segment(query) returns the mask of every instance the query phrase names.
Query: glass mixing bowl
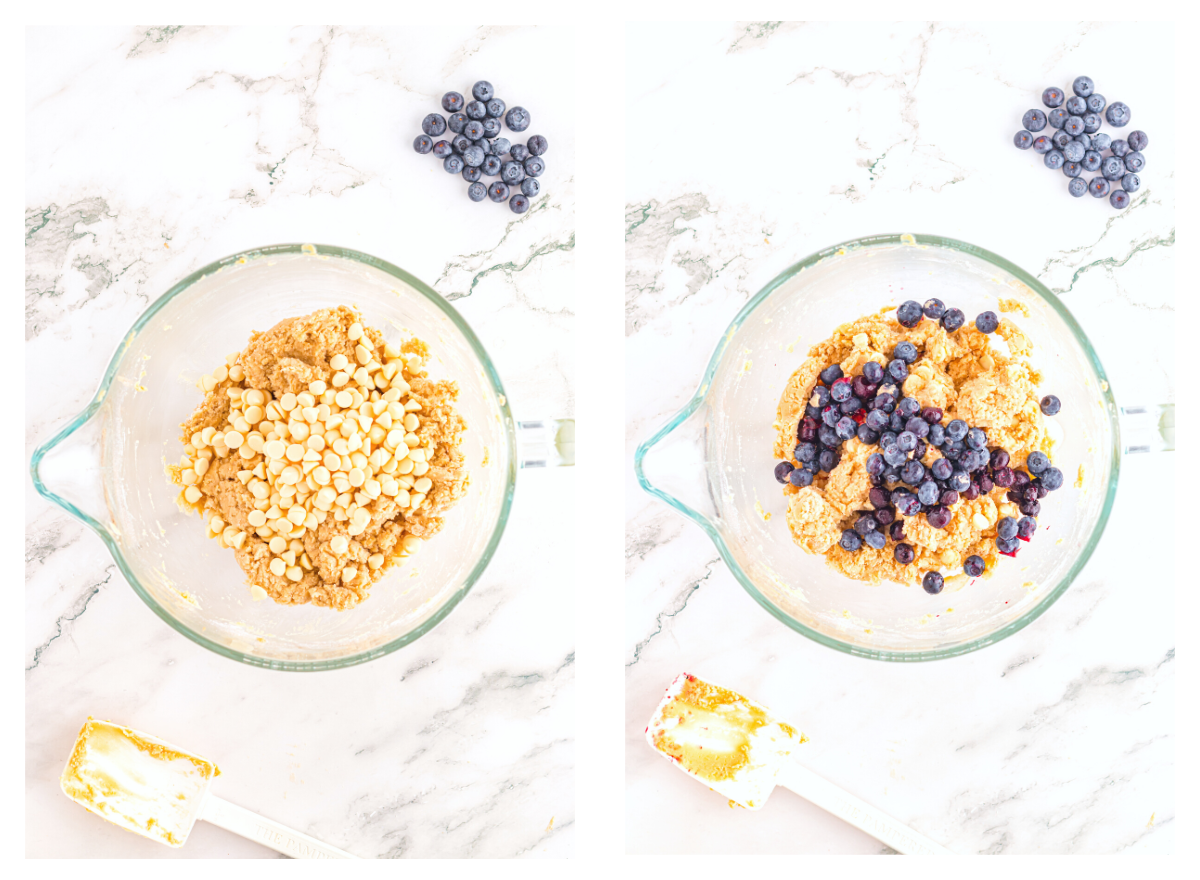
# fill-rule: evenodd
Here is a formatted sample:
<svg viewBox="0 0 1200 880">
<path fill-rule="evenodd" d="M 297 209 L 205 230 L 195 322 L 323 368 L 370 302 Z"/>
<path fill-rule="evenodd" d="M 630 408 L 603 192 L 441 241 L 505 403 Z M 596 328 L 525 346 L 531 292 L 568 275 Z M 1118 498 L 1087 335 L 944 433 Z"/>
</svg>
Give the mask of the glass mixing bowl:
<svg viewBox="0 0 1200 880">
<path fill-rule="evenodd" d="M 693 399 L 635 452 L 635 472 L 643 488 L 702 526 L 748 594 L 781 622 L 819 643 L 859 656 L 896 661 L 944 658 L 975 650 L 1009 636 L 1043 614 L 1065 591 L 1084 566 L 1103 534 L 1116 490 L 1122 448 L 1118 409 L 1095 351 L 1067 308 L 1034 277 L 994 254 L 963 242 L 935 236 L 905 234 L 873 236 L 827 248 L 784 271 L 746 304 L 720 340 Z M 794 544 L 785 521 L 786 500 L 773 476 L 773 421 L 781 391 L 812 345 L 828 337 L 838 325 L 910 298 L 922 302 L 934 296 L 972 316 L 988 309 L 999 312 L 998 299 L 1015 300 L 1029 311 L 1008 313 L 1036 345 L 1030 362 L 1043 374 L 1042 390 L 1062 399 L 1062 413 L 1047 422 L 1057 441 L 1053 461 L 1068 477 L 1065 488 L 1044 498 L 1037 536 L 1013 559 L 1004 559 L 992 575 L 935 596 L 893 583 L 873 585 L 844 577 Z M 1173 448 L 1173 406 L 1126 408 L 1125 415 L 1143 421 L 1145 440 L 1125 445 L 1126 452 Z"/>
<path fill-rule="evenodd" d="M 147 605 L 178 632 L 223 656 L 272 669 L 306 671 L 344 667 L 386 655 L 433 629 L 466 595 L 492 558 L 508 520 L 518 467 L 573 464 L 573 421 L 553 420 L 514 423 L 501 381 L 476 335 L 454 308 L 425 284 L 392 264 L 353 250 L 309 243 L 264 247 L 216 261 L 181 281 L 148 308 L 121 341 L 92 402 L 60 433 L 33 453 L 31 471 L 38 492 L 90 526 L 102 538 L 127 581 Z M 342 304 L 354 307 L 392 343 L 414 334 L 430 344 L 430 378 L 457 380 L 461 392 L 456 405 L 468 425 L 463 448 L 470 475 L 469 493 L 446 515 L 446 527 L 406 564 L 375 585 L 368 599 L 348 612 L 254 600 L 232 552 L 207 539 L 200 518 L 180 512 L 164 466 L 182 455 L 179 426 L 202 400 L 196 381 L 246 345 L 251 330 L 265 331 L 284 318 Z"/>
</svg>

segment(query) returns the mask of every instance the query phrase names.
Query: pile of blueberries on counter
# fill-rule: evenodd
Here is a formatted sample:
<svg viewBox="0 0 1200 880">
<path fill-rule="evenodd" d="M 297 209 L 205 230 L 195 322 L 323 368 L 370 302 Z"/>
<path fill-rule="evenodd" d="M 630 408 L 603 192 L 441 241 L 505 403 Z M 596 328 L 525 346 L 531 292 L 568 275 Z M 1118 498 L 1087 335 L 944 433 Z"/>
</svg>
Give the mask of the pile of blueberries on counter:
<svg viewBox="0 0 1200 880">
<path fill-rule="evenodd" d="M 820 374 L 798 426 L 793 462 L 781 461 L 774 467 L 776 481 L 801 488 L 811 486 L 817 474 L 831 472 L 841 460 L 840 445 L 854 437 L 864 444 L 879 445 L 882 450 L 867 457 L 866 466 L 870 481 L 869 500 L 874 510 L 860 512 L 853 528 L 844 530 L 838 544 L 851 553 L 865 545 L 881 551 L 889 539 L 895 543 L 894 558 L 904 566 L 914 561 L 915 551 L 905 542 L 904 519 L 923 513 L 931 527 L 944 529 L 952 519 L 951 506 L 962 500 L 972 500 L 998 487 L 1008 489 L 1007 499 L 1019 507 L 1022 518 L 1002 517 L 997 524 L 999 553 L 1015 557 L 1021 540 L 1028 542 L 1034 533 L 1041 499 L 1064 484 L 1064 476 L 1040 450 L 1029 454 L 1024 470 L 1013 466 L 1007 450 L 988 446 L 986 431 L 955 418 L 943 425 L 944 412 L 938 407 L 923 407 L 914 397 L 902 397 L 900 389 L 919 353 L 911 341 L 898 342 L 886 367 L 872 360 L 864 364 L 859 375 L 847 377 L 838 363 L 827 367 Z M 925 319 L 937 321 L 949 333 L 964 325 L 964 313 L 934 298 L 923 304 L 908 300 L 896 311 L 900 325 L 912 329 Z M 999 317 L 987 310 L 974 319 L 977 331 L 990 334 L 999 327 Z M 943 575 L 935 571 L 924 574 L 923 587 L 929 593 L 938 594 L 944 586 Z M 965 561 L 964 573 L 975 578 L 985 571 L 985 560 L 974 554 Z M 1060 400 L 1049 394 L 1039 404 L 1044 415 L 1055 415 L 1062 409 Z M 927 467 L 922 461 L 930 445 L 937 447 L 942 456 Z"/>
<path fill-rule="evenodd" d="M 1145 166 L 1144 151 L 1148 144 L 1148 137 L 1143 131 L 1135 130 L 1125 139 L 1112 139 L 1109 134 L 1101 133 L 1101 113 L 1111 126 L 1122 129 L 1132 119 L 1129 107 L 1121 102 L 1106 103 L 1105 97 L 1095 92 L 1093 80 L 1081 75 L 1073 81 L 1074 96 L 1068 99 L 1060 88 L 1051 87 L 1044 90 L 1041 99 L 1050 112 L 1034 109 L 1025 112 L 1022 121 L 1024 128 L 1014 136 L 1014 145 L 1023 150 L 1031 148 L 1044 156 L 1044 165 L 1053 170 L 1060 170 L 1069 178 L 1068 191 L 1072 196 L 1081 197 L 1088 191 L 1097 199 L 1107 195 L 1113 208 L 1123 209 L 1130 204 L 1130 195 L 1140 188 L 1139 174 Z M 1034 133 L 1042 131 L 1048 125 L 1055 130 L 1053 134 L 1034 137 Z M 1087 182 L 1081 177 L 1083 171 L 1100 173 Z"/>
<path fill-rule="evenodd" d="M 432 153 L 443 161 L 443 167 L 449 174 L 460 174 L 469 184 L 467 194 L 472 201 L 479 202 L 489 196 L 494 203 L 508 200 L 510 209 L 519 215 L 529 210 L 530 199 L 540 193 L 539 178 L 545 171 L 544 155 L 548 148 L 547 139 L 540 135 L 531 136 L 525 144 L 514 144 L 500 135 L 502 118 L 512 132 L 523 132 L 530 126 L 530 113 L 519 105 L 508 109 L 504 101 L 495 97 L 493 86 L 488 81 L 478 81 L 472 88 L 473 101 L 467 102 L 462 94 L 452 91 L 442 97 L 442 106 L 449 116 L 431 112 L 422 122 L 423 134 L 414 139 L 414 150 L 420 154 Z M 434 142 L 433 138 L 442 135 L 449 129 L 454 139 Z M 500 177 L 488 186 L 480 179 L 484 176 Z"/>
</svg>

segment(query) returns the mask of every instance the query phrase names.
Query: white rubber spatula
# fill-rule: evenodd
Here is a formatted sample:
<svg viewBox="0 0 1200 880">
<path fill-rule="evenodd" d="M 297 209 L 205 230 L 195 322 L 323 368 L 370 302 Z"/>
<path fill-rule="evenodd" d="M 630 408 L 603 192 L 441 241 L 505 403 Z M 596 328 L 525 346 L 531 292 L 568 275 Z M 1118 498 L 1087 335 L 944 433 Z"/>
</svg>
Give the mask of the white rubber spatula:
<svg viewBox="0 0 1200 880">
<path fill-rule="evenodd" d="M 775 718 L 766 708 L 737 693 L 683 673 L 672 682 L 645 731 L 652 747 L 682 770 L 740 806 L 753 810 L 760 809 L 776 786 L 782 785 L 903 854 L 954 854 L 943 847 L 802 767 L 792 753 L 805 739 L 794 727 Z"/>
<path fill-rule="evenodd" d="M 119 826 L 172 847 L 183 847 L 197 819 L 202 819 L 293 858 L 331 859 L 351 859 L 356 857 L 210 794 L 212 779 L 221 773 L 214 763 L 141 732 L 89 717 L 80 733 L 60 780 L 64 793 L 90 811 Z"/>
</svg>

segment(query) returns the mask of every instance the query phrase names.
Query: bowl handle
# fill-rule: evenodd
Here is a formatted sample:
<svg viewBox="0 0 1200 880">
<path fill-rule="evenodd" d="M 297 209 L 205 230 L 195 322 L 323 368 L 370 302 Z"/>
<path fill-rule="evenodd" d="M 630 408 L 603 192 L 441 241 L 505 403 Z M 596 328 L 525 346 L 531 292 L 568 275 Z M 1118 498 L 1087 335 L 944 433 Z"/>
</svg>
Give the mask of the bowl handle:
<svg viewBox="0 0 1200 880">
<path fill-rule="evenodd" d="M 31 460 L 30 469 L 34 487 L 42 496 L 82 521 L 108 541 L 111 532 L 101 476 L 101 450 L 104 440 L 101 419 L 94 418 L 101 405 L 97 399 L 72 420 L 65 428 L 35 451 Z"/>
<path fill-rule="evenodd" d="M 1120 427 L 1123 444 L 1123 450 L 1126 454 L 1139 453 L 1175 451 L 1175 404 L 1161 404 L 1163 405 L 1121 407 L 1120 412 Z"/>
<path fill-rule="evenodd" d="M 517 422 L 518 461 L 521 468 L 571 466 L 575 465 L 574 434 L 575 423 L 573 419 L 548 419 Z"/>
</svg>

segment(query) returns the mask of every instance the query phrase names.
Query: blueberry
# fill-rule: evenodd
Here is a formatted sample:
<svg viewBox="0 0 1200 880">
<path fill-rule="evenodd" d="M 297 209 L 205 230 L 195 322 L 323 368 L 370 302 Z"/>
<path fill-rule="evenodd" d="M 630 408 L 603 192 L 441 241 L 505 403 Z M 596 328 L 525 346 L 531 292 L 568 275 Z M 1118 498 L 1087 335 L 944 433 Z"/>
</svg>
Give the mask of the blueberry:
<svg viewBox="0 0 1200 880">
<path fill-rule="evenodd" d="M 1121 182 L 1122 188 L 1128 193 L 1136 192 L 1140 187 L 1140 179 L 1138 175 L 1133 173 L 1128 173 L 1122 177 Z"/>
<path fill-rule="evenodd" d="M 1062 168 L 1066 161 L 1062 152 L 1056 149 L 1046 152 L 1043 160 L 1046 167 L 1052 170 L 1058 170 Z"/>
<path fill-rule="evenodd" d="M 485 138 L 495 138 L 502 132 L 502 125 L 500 121 L 494 118 L 488 117 L 481 121 Z"/>
<path fill-rule="evenodd" d="M 1072 138 L 1073 142 L 1077 143 L 1084 147 L 1085 150 L 1092 148 L 1092 135 L 1086 132 Z"/>
<path fill-rule="evenodd" d="M 1092 179 L 1088 185 L 1089 192 L 1096 198 L 1101 198 L 1107 195 L 1110 188 L 1109 183 L 1104 177 L 1098 176 Z"/>
<path fill-rule="evenodd" d="M 843 372 L 839 364 L 835 364 L 825 368 L 818 376 L 827 386 L 831 386 L 835 381 L 843 377 Z"/>
<path fill-rule="evenodd" d="M 881 534 L 885 532 L 887 526 L 894 522 L 896 517 L 890 507 L 883 506 L 874 512 L 874 516 L 879 525 L 878 530 Z"/>
<path fill-rule="evenodd" d="M 873 453 L 868 456 L 865 466 L 868 474 L 872 476 L 880 476 L 883 472 L 885 468 L 885 462 L 883 456 L 879 453 Z"/>
<path fill-rule="evenodd" d="M 1082 117 L 1087 111 L 1087 104 L 1083 97 L 1077 95 L 1065 100 L 1064 108 L 1069 115 Z"/>
<path fill-rule="evenodd" d="M 518 143 L 511 146 L 509 151 L 512 159 L 519 162 L 523 162 L 530 155 L 526 146 Z"/>
<path fill-rule="evenodd" d="M 1087 150 L 1080 164 L 1085 171 L 1092 172 L 1098 171 L 1101 166 L 1103 159 L 1100 152 L 1093 150 Z"/>
<path fill-rule="evenodd" d="M 535 156 L 531 156 L 524 161 L 524 169 L 527 175 L 531 177 L 537 177 L 541 176 L 545 169 L 545 162 L 539 157 Z"/>
<path fill-rule="evenodd" d="M 901 472 L 901 479 L 910 485 L 919 485 L 926 475 L 925 467 L 918 461 L 912 460 L 905 463 Z"/>
<path fill-rule="evenodd" d="M 506 105 L 503 100 L 497 98 L 493 98 L 486 102 L 486 110 L 488 117 L 499 119 L 505 115 Z"/>
<path fill-rule="evenodd" d="M 873 361 L 868 361 L 863 366 L 861 374 L 866 381 L 873 385 L 877 385 L 882 381 L 884 374 L 884 369 L 880 363 Z"/>
<path fill-rule="evenodd" d="M 1127 142 L 1130 148 L 1135 151 L 1143 151 L 1148 145 L 1148 137 L 1144 131 L 1139 130 L 1135 130 L 1128 135 Z"/>
<path fill-rule="evenodd" d="M 969 474 L 964 470 L 956 470 L 951 475 L 946 482 L 947 488 L 953 491 L 961 493 L 965 492 L 969 489 L 971 482 Z"/>
<path fill-rule="evenodd" d="M 858 426 L 856 434 L 858 440 L 863 443 L 869 445 L 873 445 L 877 443 L 879 438 L 879 432 L 868 427 L 864 424 Z"/>
<path fill-rule="evenodd" d="M 879 409 L 875 409 L 867 413 L 864 421 L 864 425 L 873 431 L 880 432 L 884 430 L 888 424 L 888 418 L 886 413 Z"/>
<path fill-rule="evenodd" d="M 469 165 L 462 169 L 462 177 L 469 183 L 474 183 L 480 180 L 482 175 L 482 171 L 480 167 L 473 167 Z"/>
<path fill-rule="evenodd" d="M 1067 144 L 1077 142 L 1079 138 L 1074 138 L 1065 131 L 1059 130 L 1050 136 L 1051 142 L 1056 149 L 1063 150 Z M 1082 137 L 1087 135 L 1079 135 Z"/>
<path fill-rule="evenodd" d="M 497 202 L 502 202 L 508 199 L 509 195 L 509 187 L 500 180 L 493 182 L 488 189 L 488 194 L 492 201 Z"/>
<path fill-rule="evenodd" d="M 1062 153 L 1067 162 L 1072 163 L 1080 163 L 1086 152 L 1082 144 L 1075 141 L 1071 141 L 1062 149 Z"/>
<path fill-rule="evenodd" d="M 969 577 L 979 577 L 984 573 L 986 566 L 985 562 L 982 557 L 975 555 L 971 555 L 965 560 L 963 568 L 965 574 Z"/>
<path fill-rule="evenodd" d="M 944 458 L 939 458 L 931 465 L 931 471 L 935 479 L 943 481 L 949 478 L 953 471 L 953 467 L 949 460 Z"/>
<path fill-rule="evenodd" d="M 1022 123 L 1025 129 L 1031 132 L 1037 132 L 1043 130 L 1046 126 L 1046 115 L 1041 109 L 1031 109 L 1025 113 L 1022 119 Z"/>
<path fill-rule="evenodd" d="M 537 179 L 530 177 L 521 182 L 520 187 L 522 194 L 530 198 L 537 196 L 540 191 L 540 184 Z"/>
<path fill-rule="evenodd" d="M 1098 114 L 1103 112 L 1106 106 L 1106 100 L 1102 94 L 1094 93 L 1086 98 L 1086 104 L 1087 108 L 1091 113 Z"/>
<path fill-rule="evenodd" d="M 1143 170 L 1145 163 L 1145 159 L 1144 154 L 1138 151 L 1129 152 L 1123 159 L 1123 162 L 1126 172 L 1137 173 Z"/>
<path fill-rule="evenodd" d="M 451 154 L 444 159 L 443 166 L 445 171 L 452 174 L 459 174 L 465 166 L 462 157 L 456 154 Z"/>
<path fill-rule="evenodd" d="M 893 493 L 893 504 L 902 515 L 907 516 L 915 516 L 920 510 L 921 505 L 916 495 L 906 490 L 899 490 Z"/>
<path fill-rule="evenodd" d="M 838 434 L 835 427 L 823 425 L 818 428 L 818 438 L 823 445 L 830 448 L 838 446 L 842 443 L 842 439 Z"/>
<path fill-rule="evenodd" d="M 444 140 L 440 140 L 433 145 L 432 152 L 435 157 L 443 159 L 450 155 L 454 152 L 452 145 L 448 142 Z"/>
<path fill-rule="evenodd" d="M 937 407 L 924 407 L 921 411 L 921 416 L 931 427 L 940 423 L 943 416 L 943 411 Z"/>
<path fill-rule="evenodd" d="M 855 532 L 861 536 L 865 537 L 868 533 L 877 529 L 877 522 L 871 514 L 866 514 L 859 517 L 854 526 Z"/>
<path fill-rule="evenodd" d="M 1044 453 L 1040 451 L 1029 452 L 1026 462 L 1026 468 L 1032 474 L 1039 474 L 1050 466 L 1050 462 L 1048 456 Z"/>
<path fill-rule="evenodd" d="M 1065 96 L 1062 90 L 1055 87 L 1049 87 L 1043 91 L 1042 96 L 1043 104 L 1048 108 L 1052 109 L 1062 106 Z"/>
<path fill-rule="evenodd" d="M 1067 118 L 1062 127 L 1062 130 L 1073 136 L 1083 133 L 1086 130 L 1084 120 L 1079 116 L 1072 115 Z"/>
<path fill-rule="evenodd" d="M 840 403 L 849 399 L 852 395 L 852 383 L 850 379 L 843 377 L 834 381 L 829 390 L 830 398 L 835 402 Z"/>
<path fill-rule="evenodd" d="M 1114 102 L 1109 104 L 1105 112 L 1105 118 L 1111 126 L 1119 128 L 1125 126 L 1129 123 L 1131 116 L 1131 112 L 1128 106 L 1121 102 Z"/>
<path fill-rule="evenodd" d="M 960 441 L 964 439 L 968 433 L 969 427 L 966 422 L 960 419 L 954 419 L 946 425 L 946 431 L 947 435 L 951 440 Z"/>
<path fill-rule="evenodd" d="M 1101 126 L 1101 118 L 1098 114 L 1092 113 L 1088 113 L 1083 116 L 1084 133 L 1091 135 L 1098 132 Z"/>
<path fill-rule="evenodd" d="M 1008 452 L 1001 448 L 995 448 L 990 454 L 989 464 L 993 469 L 1007 467 L 1010 461 L 1010 456 Z"/>
<path fill-rule="evenodd" d="M 803 488 L 811 485 L 813 481 L 813 473 L 809 470 L 805 468 L 796 468 L 791 471 L 788 476 L 788 480 L 794 487 Z"/>
<path fill-rule="evenodd" d="M 457 135 L 451 142 L 455 153 L 462 154 L 464 150 L 473 145 L 473 141 L 464 135 Z"/>
<path fill-rule="evenodd" d="M 450 114 L 447 118 L 447 126 L 450 131 L 456 134 L 461 134 L 465 126 L 469 120 L 464 113 L 458 112 Z"/>
<path fill-rule="evenodd" d="M 952 517 L 951 512 L 946 508 L 939 505 L 927 512 L 926 518 L 930 526 L 939 529 L 944 529 L 949 523 Z"/>
<path fill-rule="evenodd" d="M 863 409 L 861 400 L 853 396 L 842 402 L 838 406 L 841 413 L 848 416 L 852 415 Z"/>
<path fill-rule="evenodd" d="M 996 546 L 1001 553 L 1010 555 L 1014 554 L 1018 547 L 1017 539 L 1013 538 L 1004 538 L 998 536 L 995 541 Z"/>
<path fill-rule="evenodd" d="M 498 156 L 502 156 L 510 151 L 511 145 L 510 141 L 506 138 L 501 137 L 497 137 L 492 140 L 491 145 L 492 152 Z"/>
<path fill-rule="evenodd" d="M 845 550 L 850 552 L 854 552 L 860 549 L 862 544 L 862 540 L 858 534 L 852 530 L 848 529 L 843 531 L 838 544 Z"/>
<path fill-rule="evenodd" d="M 482 102 L 488 102 L 494 95 L 494 88 L 490 82 L 481 80 L 475 83 L 472 88 L 472 94 L 475 99 Z"/>
<path fill-rule="evenodd" d="M 534 135 L 527 140 L 526 144 L 527 148 L 532 156 L 542 156 L 548 151 L 548 143 L 546 137 L 539 135 Z"/>
<path fill-rule="evenodd" d="M 949 308 L 943 316 L 941 320 L 942 327 L 948 332 L 952 332 L 963 326 L 965 322 L 965 315 L 959 308 Z"/>
<path fill-rule="evenodd" d="M 935 321 L 939 320 L 944 315 L 946 308 L 943 302 L 939 299 L 935 298 L 931 298 L 924 303 L 923 308 L 923 313 L 925 317 Z"/>
<path fill-rule="evenodd" d="M 473 145 L 462 151 L 462 160 L 467 166 L 474 167 L 478 167 L 483 164 L 486 155 L 482 149 L 478 145 Z"/>
<path fill-rule="evenodd" d="M 944 586 L 944 578 L 940 573 L 931 571 L 925 574 L 922 581 L 922 586 L 926 592 L 935 595 L 941 592 Z"/>
<path fill-rule="evenodd" d="M 513 194 L 509 201 L 510 210 L 517 214 L 523 214 L 529 209 L 530 203 L 528 198 L 520 192 Z"/>
<path fill-rule="evenodd" d="M 976 329 L 983 333 L 988 334 L 995 332 L 999 325 L 999 318 L 993 311 L 985 311 L 977 316 L 975 320 L 975 325 Z"/>
<path fill-rule="evenodd" d="M 886 539 L 882 532 L 878 531 L 871 531 L 863 538 L 863 542 L 869 547 L 873 549 L 879 550 L 883 549 L 886 543 Z"/>
<path fill-rule="evenodd" d="M 1061 408 L 1061 400 L 1054 395 L 1046 395 L 1040 402 L 1040 408 L 1042 413 L 1046 415 L 1051 416 L 1058 414 Z"/>
<path fill-rule="evenodd" d="M 470 199 L 475 202 L 483 201 L 487 194 L 487 187 L 481 182 L 473 182 L 468 188 L 467 192 Z M 778 479 L 778 466 L 776 471 Z"/>
<path fill-rule="evenodd" d="M 1050 467 L 1041 474 L 1040 479 L 1044 488 L 1049 491 L 1055 491 L 1063 486 L 1064 478 L 1061 470 L 1054 467 Z"/>
<path fill-rule="evenodd" d="M 487 116 L 486 107 L 483 102 L 477 101 L 473 101 L 466 104 L 464 111 L 468 118 L 472 120 L 482 120 Z"/>
<path fill-rule="evenodd" d="M 897 467 L 903 464 L 907 459 L 907 451 L 900 448 L 899 441 L 898 436 L 895 445 L 888 446 L 883 448 L 883 455 L 886 463 L 891 466 Z"/>
<path fill-rule="evenodd" d="M 898 519 L 889 526 L 888 531 L 890 538 L 895 541 L 904 541 L 906 536 L 905 535 L 904 524 L 902 520 Z"/>
<path fill-rule="evenodd" d="M 857 432 L 857 424 L 854 419 L 849 416 L 843 416 L 838 422 L 835 431 L 838 437 L 843 440 L 848 440 L 856 436 Z"/>
<path fill-rule="evenodd" d="M 836 452 L 830 449 L 823 449 L 818 457 L 819 469 L 826 472 L 832 471 L 838 462 L 839 458 Z"/>
<path fill-rule="evenodd" d="M 469 139 L 473 141 L 477 141 L 484 136 L 484 131 L 482 123 L 476 120 L 470 120 L 465 124 L 462 134 Z"/>
<path fill-rule="evenodd" d="M 908 374 L 908 369 L 907 364 L 902 360 L 898 359 L 894 359 L 888 363 L 887 371 L 889 376 L 898 382 L 900 382 L 907 378 Z"/>
<path fill-rule="evenodd" d="M 965 442 L 967 447 L 974 450 L 984 450 L 987 442 L 987 436 L 985 431 L 980 428 L 970 428 L 966 435 Z"/>
<path fill-rule="evenodd" d="M 505 119 L 507 125 L 509 129 L 515 132 L 520 132 L 527 129 L 531 121 L 529 112 L 522 107 L 516 106 L 508 110 Z"/>
<path fill-rule="evenodd" d="M 1127 207 L 1130 201 L 1130 197 L 1126 191 L 1119 189 L 1114 189 L 1109 196 L 1110 205 L 1116 209 L 1121 210 Z"/>
<path fill-rule="evenodd" d="M 501 177 L 507 183 L 514 186 L 519 185 L 525 178 L 525 170 L 519 162 L 510 160 L 504 163 L 501 170 Z"/>
<path fill-rule="evenodd" d="M 1110 149 L 1113 155 L 1119 157 L 1125 156 L 1131 149 L 1127 141 L 1123 139 L 1115 139 L 1111 141 Z"/>
<path fill-rule="evenodd" d="M 1101 152 L 1111 147 L 1112 139 L 1107 133 L 1098 133 L 1091 136 L 1091 149 Z"/>
<path fill-rule="evenodd" d="M 924 505 L 929 506 L 933 506 L 937 504 L 940 498 L 941 490 L 934 480 L 927 480 L 919 485 L 917 493 L 919 501 Z"/>
<path fill-rule="evenodd" d="M 1036 138 L 1031 145 L 1034 151 L 1040 154 L 1047 154 L 1055 147 L 1051 138 L 1043 135 Z"/>
<path fill-rule="evenodd" d="M 1094 83 L 1088 76 L 1079 76 L 1073 81 L 1072 88 L 1075 95 L 1086 98 L 1094 92 Z"/>
<path fill-rule="evenodd" d="M 839 410 L 834 406 L 828 406 L 822 412 L 822 422 L 828 427 L 833 428 L 841 416 Z"/>
<path fill-rule="evenodd" d="M 896 561 L 902 565 L 907 565 L 912 563 L 915 557 L 915 553 L 913 549 L 910 545 L 903 543 L 898 543 L 894 550 L 894 557 Z M 902 523 L 898 522 L 893 525 L 902 525 Z"/>
<path fill-rule="evenodd" d="M 484 174 L 488 176 L 495 176 L 499 174 L 502 166 L 502 161 L 498 156 L 492 155 L 486 155 L 481 168 Z"/>
<path fill-rule="evenodd" d="M 907 421 L 905 425 L 905 430 L 914 435 L 919 440 L 925 439 L 929 434 L 929 425 L 925 420 L 917 416 L 915 416 Z"/>
<path fill-rule="evenodd" d="M 975 473 L 984 469 L 987 467 L 989 456 L 986 449 L 970 449 L 962 456 L 961 463 L 968 472 Z M 989 478 L 989 484 L 983 491 L 990 491 L 991 487 Z"/>
<path fill-rule="evenodd" d="M 1114 156 L 1110 156 L 1102 160 L 1101 169 L 1101 173 L 1106 180 L 1111 181 L 1119 180 L 1127 171 L 1127 170 L 1122 160 Z"/>
<path fill-rule="evenodd" d="M 433 139 L 425 134 L 419 136 L 414 140 L 413 147 L 416 152 L 420 154 L 429 154 L 433 148 Z"/>
<path fill-rule="evenodd" d="M 1058 129 L 1062 129 L 1069 115 L 1062 107 L 1050 110 L 1047 114 L 1047 123 L 1051 128 Z"/>
<path fill-rule="evenodd" d="M 442 108 L 448 113 L 455 113 L 461 111 L 465 105 L 465 99 L 463 95 L 455 91 L 451 91 L 444 94 L 441 101 Z"/>
<path fill-rule="evenodd" d="M 1027 540 L 1033 536 L 1037 527 L 1036 520 L 1029 516 L 1023 516 L 1017 523 L 1017 536 Z"/>
<path fill-rule="evenodd" d="M 893 432 L 897 434 L 903 431 L 907 418 L 901 413 L 894 410 L 889 419 L 889 429 Z"/>
<path fill-rule="evenodd" d="M 1083 169 L 1081 164 L 1078 162 L 1067 161 L 1063 166 L 1062 170 L 1064 175 L 1070 178 L 1078 178 L 1081 174 Z"/>
<path fill-rule="evenodd" d="M 912 432 L 904 431 L 898 435 L 896 443 L 897 448 L 906 453 L 911 452 L 915 450 L 918 438 Z"/>
<path fill-rule="evenodd" d="M 1019 506 L 1020 511 L 1024 514 L 1031 517 L 1037 517 L 1040 513 L 1040 502 L 1035 500 L 1022 502 Z"/>
<path fill-rule="evenodd" d="M 928 440 L 929 444 L 935 447 L 941 447 L 945 441 L 945 430 L 941 423 L 930 425 Z"/>
<path fill-rule="evenodd" d="M 918 355 L 917 349 L 913 343 L 906 341 L 902 341 L 896 344 L 893 353 L 893 357 L 901 359 L 908 364 L 912 364 L 917 359 Z"/>
<path fill-rule="evenodd" d="M 428 135 L 435 136 L 443 134 L 446 130 L 446 121 L 444 117 L 439 114 L 433 113 L 427 115 L 423 120 L 421 126 L 423 132 Z"/>
<path fill-rule="evenodd" d="M 998 536 L 1007 539 L 1011 539 L 1016 537 L 1018 529 L 1017 521 L 1011 517 L 1006 516 L 999 519 L 997 523 L 997 528 Z"/>
<path fill-rule="evenodd" d="M 919 324 L 923 316 L 923 309 L 920 303 L 910 300 L 904 302 L 897 310 L 896 316 L 899 323 L 906 328 L 914 328 Z"/>
</svg>

